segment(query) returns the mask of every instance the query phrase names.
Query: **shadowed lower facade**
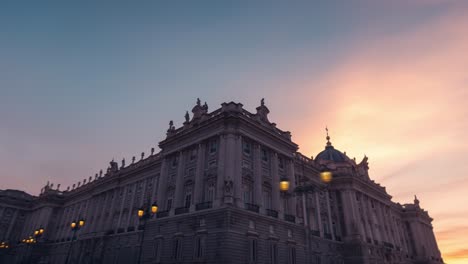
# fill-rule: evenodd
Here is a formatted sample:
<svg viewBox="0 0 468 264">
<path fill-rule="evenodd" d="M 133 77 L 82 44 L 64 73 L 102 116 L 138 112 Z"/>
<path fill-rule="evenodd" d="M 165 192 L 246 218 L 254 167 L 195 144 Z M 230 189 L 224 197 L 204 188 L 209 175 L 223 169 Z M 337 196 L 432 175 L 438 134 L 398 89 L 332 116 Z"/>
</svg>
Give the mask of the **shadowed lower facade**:
<svg viewBox="0 0 468 264">
<path fill-rule="evenodd" d="M 292 141 L 290 132 L 280 130 L 268 118 L 269 111 L 263 100 L 254 114 L 246 111 L 240 103 L 223 103 L 219 109 L 211 112 L 198 100 L 192 111 L 192 116 L 186 113 L 184 125 L 176 129 L 170 121 L 166 139 L 159 142 L 160 152 L 133 158 L 129 163 L 111 161 L 108 169 L 62 191 L 59 187 L 48 183 L 37 197 L 15 190 L 0 190 L 0 239 L 10 246 L 0 250 L 0 263 L 246 263 L 250 264 L 357 263 L 443 263 L 432 228 L 432 220 L 416 199 L 410 204 L 394 203 L 384 188 L 369 178 L 367 157 L 358 163 L 333 147 L 328 136 L 325 149 L 314 158 L 309 158 L 297 152 L 298 146 Z M 159 209 L 154 215 L 147 211 L 143 220 L 138 217 L 138 209 L 148 209 L 154 203 Z M 31 243 L 21 243 L 40 228 L 45 232 Z M 334 178 L 328 183 L 322 181 L 319 174 L 324 171 L 331 172 Z M 84 220 L 83 226 L 72 231 L 70 222 Z M 282 190 L 279 184 L 285 180 L 290 184 L 288 190 Z"/>
</svg>

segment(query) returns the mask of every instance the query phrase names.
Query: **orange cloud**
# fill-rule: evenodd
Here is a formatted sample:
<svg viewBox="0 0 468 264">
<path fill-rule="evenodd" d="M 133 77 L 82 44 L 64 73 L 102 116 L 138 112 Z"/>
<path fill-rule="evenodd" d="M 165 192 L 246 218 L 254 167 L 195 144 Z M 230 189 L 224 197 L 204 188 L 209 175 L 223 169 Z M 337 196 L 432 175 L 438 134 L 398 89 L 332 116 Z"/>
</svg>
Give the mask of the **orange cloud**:
<svg viewBox="0 0 468 264">
<path fill-rule="evenodd" d="M 433 215 L 444 213 L 448 219 L 450 213 L 455 214 L 462 208 L 468 186 L 468 136 L 466 132 L 468 128 L 468 76 L 466 72 L 468 65 L 468 14 L 466 10 L 449 10 L 445 15 L 416 28 L 409 28 L 402 32 L 376 39 L 369 38 L 356 43 L 337 67 L 333 68 L 321 79 L 302 83 L 296 96 L 289 95 L 297 104 L 306 106 L 302 114 L 310 116 L 308 120 L 291 121 L 295 140 L 302 147 L 301 152 L 314 155 L 323 148 L 325 142 L 323 129 L 326 124 L 330 127 L 333 145 L 360 160 L 365 153 L 370 157 L 371 177 L 381 182 L 398 201 L 409 202 L 413 194 L 418 194 L 425 208 Z M 461 220 L 437 222 L 435 229 L 446 230 L 437 233 L 437 237 L 445 242 L 456 239 L 457 244 L 444 243 L 445 247 L 441 246 L 441 252 L 456 252 L 457 259 L 467 252 L 459 245 L 468 244 L 468 238 L 459 238 L 456 229 Z M 308 93 L 310 87 L 319 90 L 319 94 Z M 446 254 L 447 262 L 454 255 Z M 311 103 L 313 97 L 322 99 Z M 468 212 L 462 212 L 467 218 Z"/>
</svg>

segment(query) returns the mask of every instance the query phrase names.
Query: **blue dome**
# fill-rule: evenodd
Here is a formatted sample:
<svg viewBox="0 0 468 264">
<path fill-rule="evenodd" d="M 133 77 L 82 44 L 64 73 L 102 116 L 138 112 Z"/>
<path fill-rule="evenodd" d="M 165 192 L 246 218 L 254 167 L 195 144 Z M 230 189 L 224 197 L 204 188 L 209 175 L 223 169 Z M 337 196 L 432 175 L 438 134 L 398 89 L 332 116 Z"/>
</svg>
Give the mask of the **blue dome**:
<svg viewBox="0 0 468 264">
<path fill-rule="evenodd" d="M 325 149 L 316 156 L 316 160 L 325 160 L 337 162 L 343 162 L 347 160 L 347 159 L 346 155 L 341 152 L 338 150 L 337 150 L 330 144 L 325 147 Z"/>
<path fill-rule="evenodd" d="M 328 160 L 338 162 L 343 162 L 347 159 L 346 155 L 337 150 L 332 146 L 326 146 L 324 150 L 317 155 L 318 156 L 314 158 L 317 160 Z"/>
</svg>

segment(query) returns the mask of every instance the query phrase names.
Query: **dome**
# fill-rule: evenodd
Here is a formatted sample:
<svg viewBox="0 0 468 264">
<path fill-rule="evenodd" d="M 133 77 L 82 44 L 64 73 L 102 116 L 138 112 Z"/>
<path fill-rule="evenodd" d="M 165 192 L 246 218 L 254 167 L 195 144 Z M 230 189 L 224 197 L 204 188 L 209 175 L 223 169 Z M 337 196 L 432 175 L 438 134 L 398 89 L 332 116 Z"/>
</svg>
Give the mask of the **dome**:
<svg viewBox="0 0 468 264">
<path fill-rule="evenodd" d="M 316 157 L 316 160 L 327 160 L 337 162 L 343 162 L 347 159 L 346 155 L 341 152 L 340 151 L 335 149 L 332 145 L 327 145 L 323 151 L 319 153 Z"/>
<path fill-rule="evenodd" d="M 330 141 L 330 137 L 328 135 L 328 129 L 326 129 L 327 133 L 327 138 L 326 136 L 327 141 L 325 149 L 316 156 L 315 160 L 324 160 L 336 162 L 344 162 L 348 159 L 346 155 L 333 147 Z"/>
</svg>

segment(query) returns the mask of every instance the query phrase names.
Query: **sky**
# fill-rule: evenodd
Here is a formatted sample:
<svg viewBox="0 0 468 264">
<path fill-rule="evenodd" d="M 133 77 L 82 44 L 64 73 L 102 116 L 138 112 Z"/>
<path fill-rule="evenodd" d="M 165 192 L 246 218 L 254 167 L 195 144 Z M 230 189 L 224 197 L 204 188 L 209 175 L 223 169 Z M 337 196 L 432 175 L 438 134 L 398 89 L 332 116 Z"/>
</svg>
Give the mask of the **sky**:
<svg viewBox="0 0 468 264">
<path fill-rule="evenodd" d="M 308 156 L 316 156 L 325 146 L 325 125 L 329 128 L 332 143 L 335 147 L 360 161 L 366 154 L 369 158 L 370 177 L 385 186 L 395 202 L 411 203 L 415 194 L 434 219 L 433 224 L 439 246 L 447 264 L 468 263 L 468 212 L 466 193 L 468 183 L 468 1 L 443 0 L 360 0 L 354 1 L 197 1 L 82 1 L 73 3 L 65 1 L 2 1 L 0 7 L 0 189 L 20 189 L 36 195 L 48 181 L 66 187 L 106 169 L 111 159 L 128 160 L 155 147 L 164 139 L 169 120 L 174 120 L 176 127 L 182 124 L 185 112 L 193 107 L 197 97 L 208 103 L 211 112 L 223 102 L 240 102 L 253 113 L 263 97 L 271 112 L 269 118 L 281 129 L 290 131 L 301 152 Z"/>
</svg>

